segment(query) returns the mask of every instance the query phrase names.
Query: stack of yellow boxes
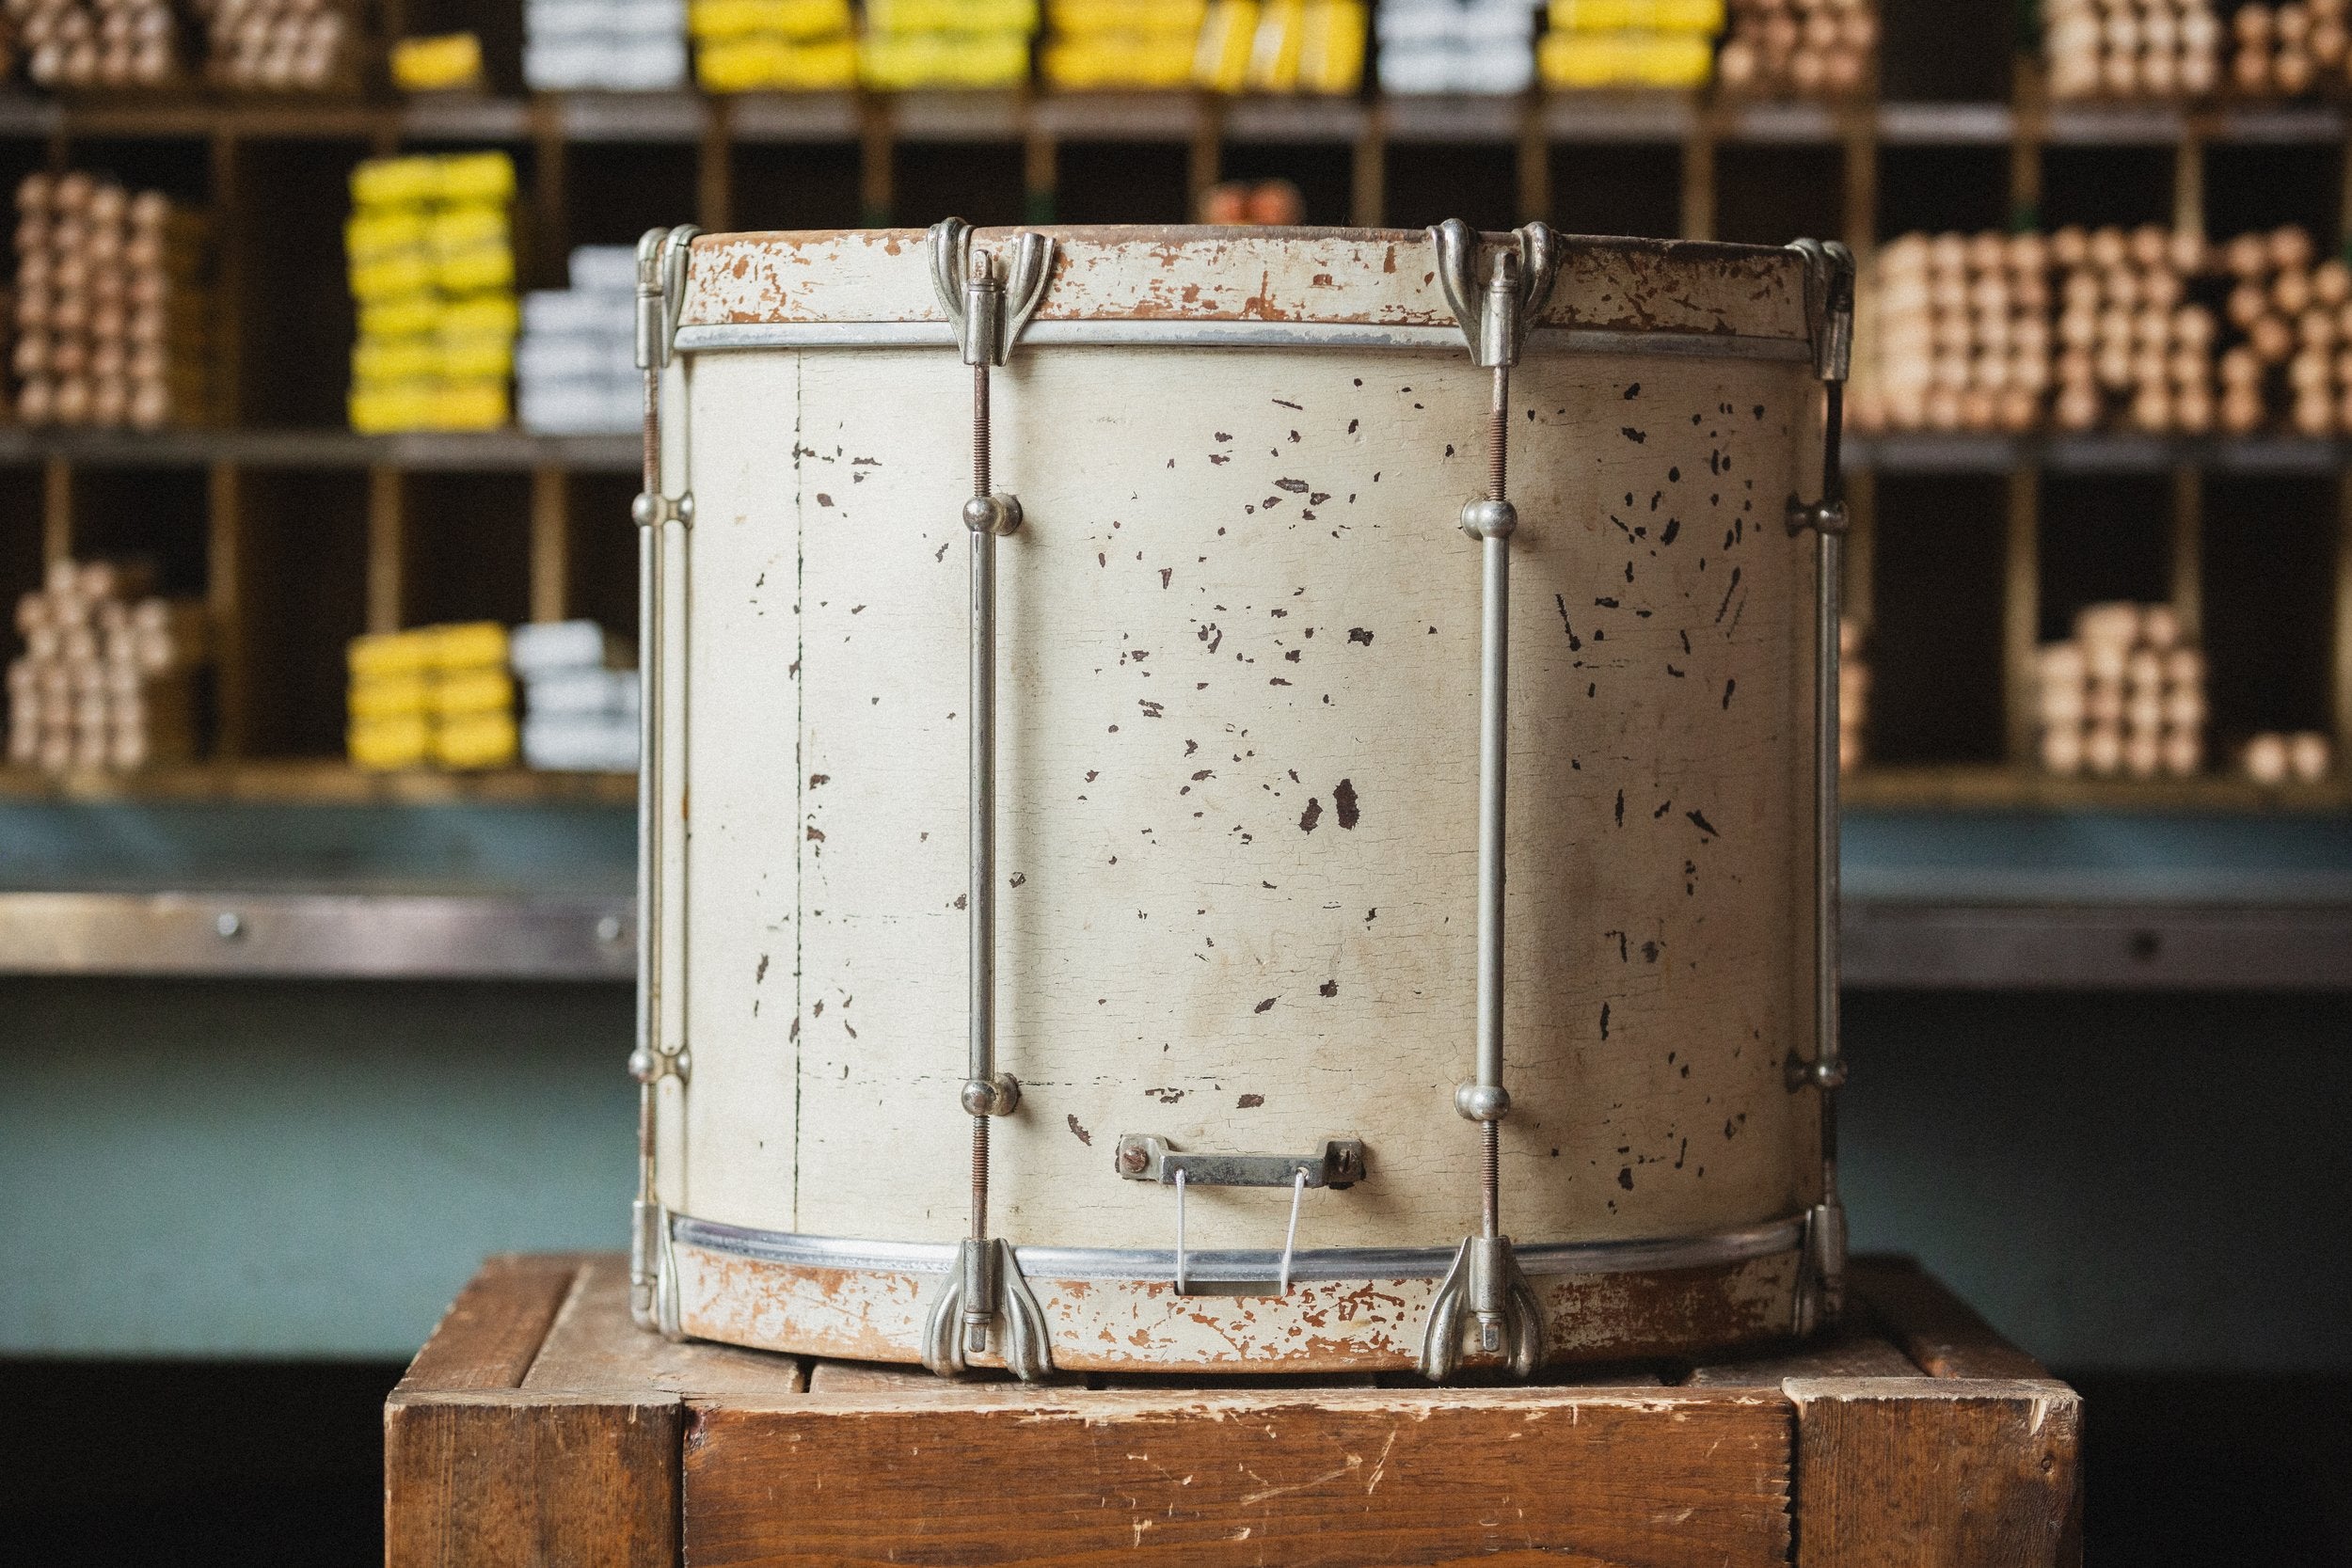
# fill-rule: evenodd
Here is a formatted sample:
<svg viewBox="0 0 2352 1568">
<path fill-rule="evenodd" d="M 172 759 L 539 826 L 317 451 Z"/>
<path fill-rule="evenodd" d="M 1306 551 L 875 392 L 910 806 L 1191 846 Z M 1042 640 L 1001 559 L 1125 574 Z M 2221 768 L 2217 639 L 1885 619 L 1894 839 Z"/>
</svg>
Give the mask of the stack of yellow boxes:
<svg viewBox="0 0 2352 1568">
<path fill-rule="evenodd" d="M 1208 0 L 1050 0 L 1048 13 L 1052 33 L 1042 56 L 1042 72 L 1047 85 L 1062 90 L 1181 88 L 1189 85 Z"/>
<path fill-rule="evenodd" d="M 429 767 L 474 770 L 513 765 L 517 752 L 514 682 L 508 671 L 508 634 L 498 623 L 468 623 L 360 637 L 349 644 L 349 754 L 355 766 L 377 771 Z"/>
<path fill-rule="evenodd" d="M 1200 32 L 1194 68 L 1194 85 L 1210 90 L 1230 93 L 1345 95 L 1359 90 L 1364 68 L 1368 9 L 1362 0 L 1211 0 Z"/>
<path fill-rule="evenodd" d="M 1023 87 L 1028 79 L 1030 44 L 1038 25 L 1037 0 L 866 0 L 865 35 L 860 45 L 861 76 L 866 86 L 882 90 L 933 88 L 1007 88 Z"/>
<path fill-rule="evenodd" d="M 511 214 L 516 189 L 516 167 L 503 151 L 379 159 L 358 164 L 350 180 L 355 207 L 346 230 L 351 289 L 358 304 L 358 340 L 355 346 L 348 416 L 354 429 L 368 434 L 410 430 L 478 430 L 501 427 L 508 421 L 514 342 L 518 326 Z"/>
<path fill-rule="evenodd" d="M 708 93 L 839 90 L 856 86 L 858 55 L 849 0 L 691 0 L 688 26 L 694 42 L 697 83 Z"/>
<path fill-rule="evenodd" d="M 1724 24 L 1724 0 L 1549 0 L 1550 31 L 1540 41 L 1538 61 L 1546 85 L 1567 89 L 1615 87 L 1693 88 L 1705 86 L 1714 76 L 1714 43 Z"/>
</svg>

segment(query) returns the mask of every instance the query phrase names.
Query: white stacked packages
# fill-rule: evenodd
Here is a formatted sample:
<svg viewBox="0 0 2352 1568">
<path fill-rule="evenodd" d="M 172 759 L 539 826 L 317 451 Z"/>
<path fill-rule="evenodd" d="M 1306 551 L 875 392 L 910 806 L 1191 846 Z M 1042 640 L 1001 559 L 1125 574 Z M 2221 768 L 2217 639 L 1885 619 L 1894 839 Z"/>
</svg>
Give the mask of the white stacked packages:
<svg viewBox="0 0 2352 1568">
<path fill-rule="evenodd" d="M 526 767 L 549 771 L 634 771 L 639 763 L 639 674 L 635 669 L 611 667 L 623 653 L 596 623 L 582 620 L 521 626 L 510 634 L 510 661 L 524 693 L 525 713 L 521 730 L 521 752 Z"/>
<path fill-rule="evenodd" d="M 528 87 L 539 91 L 615 90 L 665 90 L 684 87 L 688 76 L 685 0 L 525 0 L 524 77 Z"/>
<path fill-rule="evenodd" d="M 1534 82 L 1536 6 L 1530 0 L 1381 0 L 1375 23 L 1379 42 L 1378 70 L 1382 89 L 1395 94 L 1513 94 L 1526 91 Z"/>
<path fill-rule="evenodd" d="M 519 419 L 525 429 L 546 435 L 624 434 L 642 428 L 644 380 L 634 362 L 636 251 L 631 246 L 580 246 L 569 258 L 570 289 L 530 293 L 523 300 L 522 336 L 516 354 Z"/>
</svg>

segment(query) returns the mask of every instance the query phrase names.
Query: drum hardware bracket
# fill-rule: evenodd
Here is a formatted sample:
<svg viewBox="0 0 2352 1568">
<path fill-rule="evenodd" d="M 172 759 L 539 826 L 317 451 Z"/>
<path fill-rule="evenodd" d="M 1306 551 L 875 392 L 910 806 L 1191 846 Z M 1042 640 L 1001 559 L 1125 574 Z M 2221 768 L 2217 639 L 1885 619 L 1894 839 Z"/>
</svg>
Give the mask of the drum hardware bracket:
<svg viewBox="0 0 2352 1568">
<path fill-rule="evenodd" d="M 691 1074 L 691 1058 L 683 1040 L 673 1043 L 662 1038 L 659 987 L 662 957 L 659 910 L 662 838 L 659 757 L 664 721 L 660 704 L 659 622 L 664 598 L 662 531 L 671 525 L 690 527 L 694 510 L 691 491 L 664 494 L 660 412 L 662 373 L 673 361 L 691 243 L 701 230 L 691 224 L 648 230 L 638 243 L 634 359 L 644 377 L 642 487 L 629 511 L 640 531 L 641 738 L 637 1041 L 628 1059 L 628 1070 L 640 1088 L 640 1179 L 631 1227 L 631 1313 L 639 1327 L 678 1338 L 680 1317 L 669 1212 L 658 1197 L 655 1166 L 655 1099 L 660 1080 L 671 1077 L 683 1088 Z"/>
<path fill-rule="evenodd" d="M 1516 245 L 1496 255 L 1483 290 L 1477 280 L 1478 235 L 1458 219 L 1430 230 L 1440 288 L 1469 343 L 1475 366 L 1494 372 L 1488 421 L 1486 493 L 1464 506 L 1460 527 L 1481 546 L 1483 562 L 1475 1078 L 1455 1087 L 1457 1114 L 1481 1125 L 1483 1141 L 1481 1229 L 1463 1243 L 1432 1304 L 1422 1352 L 1422 1370 L 1433 1382 L 1448 1377 L 1460 1366 L 1464 1328 L 1473 1327 L 1480 1354 L 1502 1357 L 1515 1375 L 1528 1377 L 1541 1360 L 1545 1333 L 1540 1302 L 1527 1282 L 1500 1223 L 1500 1130 L 1512 1103 L 1504 1080 L 1504 888 L 1506 846 L 1510 542 L 1518 521 L 1508 498 L 1509 379 L 1534 321 L 1551 295 L 1561 261 L 1549 228 L 1533 223 L 1517 231 Z"/>
<path fill-rule="evenodd" d="M 1365 1145 L 1357 1139 L 1327 1139 L 1315 1152 L 1299 1158 L 1273 1155 L 1184 1152 L 1173 1148 L 1165 1138 L 1149 1134 L 1124 1134 L 1119 1139 L 1114 1162 L 1118 1173 L 1126 1180 L 1173 1186 L 1180 1177 L 1191 1186 L 1292 1188 L 1302 1177 L 1307 1187 L 1344 1190 L 1366 1178 L 1368 1168 Z"/>
<path fill-rule="evenodd" d="M 1809 1062 L 1791 1053 L 1787 1074 L 1791 1093 L 1809 1087 L 1819 1092 L 1822 1185 L 1820 1201 L 1806 1213 L 1793 1327 L 1801 1336 L 1842 1315 L 1848 1237 L 1837 1182 L 1837 1090 L 1846 1081 L 1839 1016 L 1839 675 L 1843 546 L 1848 522 L 1842 469 L 1843 388 L 1851 368 L 1856 273 L 1851 253 L 1842 245 L 1801 239 L 1789 247 L 1804 261 L 1808 323 L 1814 342 L 1816 372 L 1825 389 L 1821 499 L 1808 503 L 1792 495 L 1788 503 L 1788 525 L 1792 537 L 1811 529 L 1816 534 L 1815 932 L 1815 1043 Z"/>
<path fill-rule="evenodd" d="M 1055 242 L 1040 232 L 1023 232 L 1014 243 L 1007 275 L 1000 277 L 994 257 L 973 252 L 971 226 L 950 217 L 928 233 L 932 277 L 941 308 L 953 326 L 961 360 L 973 370 L 972 491 L 961 513 L 971 538 L 968 842 L 968 1069 L 958 1104 L 971 1118 L 971 1229 L 926 1314 L 924 1363 L 941 1376 L 962 1372 L 972 1355 L 988 1350 L 994 1329 L 1003 1364 L 1027 1381 L 1052 1370 L 1043 1320 L 1009 1242 L 989 1237 L 990 1120 L 1014 1114 L 1021 1101 L 1019 1082 L 995 1068 L 995 559 L 997 539 L 1017 531 L 1023 521 L 1019 499 L 992 487 L 991 372 L 1002 364 L 1042 302 L 1051 278 Z"/>
</svg>

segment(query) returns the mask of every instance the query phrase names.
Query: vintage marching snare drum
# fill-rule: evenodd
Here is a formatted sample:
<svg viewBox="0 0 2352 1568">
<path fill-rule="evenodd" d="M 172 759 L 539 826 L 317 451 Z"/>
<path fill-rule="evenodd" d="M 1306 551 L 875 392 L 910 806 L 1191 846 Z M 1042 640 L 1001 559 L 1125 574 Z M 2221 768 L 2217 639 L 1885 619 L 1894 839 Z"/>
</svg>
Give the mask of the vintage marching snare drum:
<svg viewBox="0 0 2352 1568">
<path fill-rule="evenodd" d="M 647 382 L 646 485 L 640 501 L 647 729 L 642 832 L 640 1322 L 675 1336 L 954 1370 L 1378 1371 L 1683 1354 L 1797 1334 L 1836 1310 L 1844 1250 L 1834 1152 L 1838 400 L 1851 334 L 1851 262 L 1839 246 L 1756 247 L 1437 230 L 965 228 L 645 238 L 638 345 Z"/>
</svg>

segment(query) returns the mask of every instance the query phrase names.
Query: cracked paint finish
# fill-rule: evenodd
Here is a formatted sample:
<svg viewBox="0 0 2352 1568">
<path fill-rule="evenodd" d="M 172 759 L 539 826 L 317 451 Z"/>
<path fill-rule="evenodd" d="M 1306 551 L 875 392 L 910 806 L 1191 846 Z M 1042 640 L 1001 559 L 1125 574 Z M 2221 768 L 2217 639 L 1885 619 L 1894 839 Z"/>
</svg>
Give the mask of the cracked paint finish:
<svg viewBox="0 0 2352 1568">
<path fill-rule="evenodd" d="M 1084 1372 L 1161 1369 L 1258 1373 L 1329 1373 L 1412 1370 L 1418 1366 L 1422 1328 L 1438 1282 L 1436 1276 L 1294 1283 L 1290 1295 L 1177 1294 L 1170 1280 L 1069 1280 L 1031 1275 L 1026 1280 L 1044 1315 L 1057 1370 Z M 918 1362 L 924 1308 L 939 1286 L 940 1275 L 876 1269 L 840 1270 L 747 1259 L 680 1244 L 681 1324 L 691 1337 L 845 1360 Z M 1765 1342 L 1785 1336 L 1792 1310 L 1798 1258 L 1790 1252 L 1701 1269 L 1619 1275 L 1535 1275 L 1533 1280 L 1546 1311 L 1548 1361 L 1557 1362 L 1677 1355 Z M 1501 1363 L 1473 1354 L 1464 1363 L 1473 1369 Z M 975 1364 L 999 1364 L 984 1353 Z"/>
<path fill-rule="evenodd" d="M 1115 1175 L 1118 1138 L 1156 1132 L 1181 1148 L 1297 1154 L 1334 1135 L 1366 1140 L 1371 1175 L 1353 1190 L 1305 1195 L 1299 1246 L 1454 1246 L 1476 1220 L 1478 1138 L 1450 1101 L 1471 1059 L 1479 562 L 1454 519 L 1481 483 L 1487 378 L 1452 353 L 1092 348 L 1023 352 L 995 377 L 996 471 L 1028 519 L 1000 548 L 999 1063 L 1025 1085 L 1021 1112 L 994 1125 L 993 1227 L 1024 1244 L 1163 1248 L 1173 1244 L 1173 1195 Z M 1534 353 L 1515 378 L 1509 1054 L 1515 1114 L 1503 1127 L 1504 1227 L 1524 1243 L 1704 1235 L 1788 1216 L 1819 1193 L 1813 1102 L 1785 1089 L 1784 1058 L 1811 1042 L 1811 541 L 1786 535 L 1781 502 L 1808 484 L 1818 388 L 1803 364 Z M 943 351 L 742 351 L 683 356 L 697 506 L 691 570 L 692 701 L 671 709 L 694 813 L 682 939 L 694 1080 L 660 1132 L 664 1200 L 703 1219 L 779 1231 L 948 1243 L 965 1225 L 963 1074 L 968 372 Z M 1561 1332 L 1704 1334 L 1788 1318 L 1783 1286 L 1681 1300 L 1601 1281 L 1565 1300 Z M 1279 1248 L 1289 1194 L 1203 1189 L 1188 1200 L 1194 1247 Z M 1761 286 L 1704 252 L 1622 246 L 1608 267 L 1649 266 L 1655 311 Z M 825 288 L 860 255 L 921 268 L 920 245 L 835 235 Z M 1716 313 L 1741 333 L 1782 330 L 1775 258 L 1758 300 Z M 1296 244 L 1361 246 L 1375 310 L 1386 236 L 1335 233 Z M 1201 1339 L 1138 1307 L 1118 1322 L 1156 1346 Z M 1173 230 L 1135 248 L 1241 243 Z M 762 1336 L 716 1304 L 713 1337 Z"/>
<path fill-rule="evenodd" d="M 1054 279 L 1037 319 L 1043 321 L 1305 322 L 1452 327 L 1455 323 L 1434 276 L 1431 245 L 1421 230 L 1160 229 L 1045 228 L 1058 242 Z M 1677 334 L 1740 334 L 1807 341 L 1802 262 L 1781 250 L 1692 242 L 1573 238 L 1565 240 L 1560 280 L 1536 325 Z M 681 325 L 945 321 L 930 277 L 927 238 L 921 230 L 709 235 L 694 242 Z M 1006 245 L 1019 230 L 982 230 L 974 242 L 985 251 Z"/>
</svg>

